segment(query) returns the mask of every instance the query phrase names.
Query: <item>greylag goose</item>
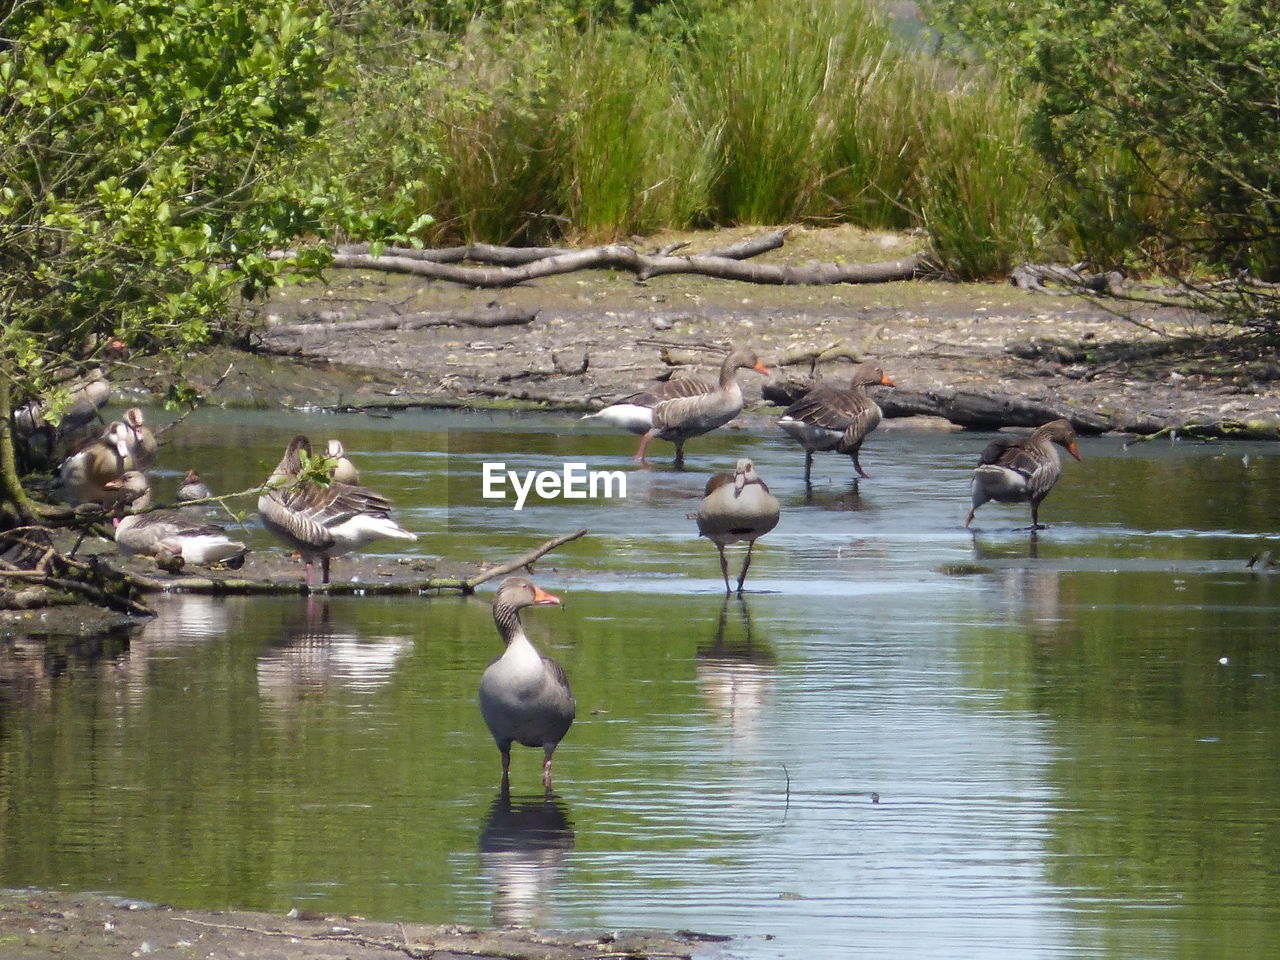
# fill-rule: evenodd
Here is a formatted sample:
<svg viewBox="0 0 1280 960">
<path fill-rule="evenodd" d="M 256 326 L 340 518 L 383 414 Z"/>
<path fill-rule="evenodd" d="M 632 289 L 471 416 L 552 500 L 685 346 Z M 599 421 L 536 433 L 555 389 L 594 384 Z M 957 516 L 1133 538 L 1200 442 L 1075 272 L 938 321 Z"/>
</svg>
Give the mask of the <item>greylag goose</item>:
<svg viewBox="0 0 1280 960">
<path fill-rule="evenodd" d="M 895 385 L 875 363 L 864 363 L 854 370 L 849 388 L 841 389 L 826 385 L 817 385 L 786 409 L 778 425 L 805 448 L 805 485 L 809 486 L 814 451 L 833 451 L 850 456 L 857 475 L 863 478 L 870 477 L 860 465 L 859 454 L 863 441 L 878 425 L 882 416 L 880 408 L 865 392 L 864 387 L 871 385 Z"/>
<path fill-rule="evenodd" d="M 107 486 L 108 482 L 116 480 L 128 470 L 133 469 L 133 461 L 128 448 L 128 429 L 122 421 L 112 421 L 101 435 L 83 444 L 64 459 L 59 469 L 59 483 L 66 498 L 71 504 L 96 503 L 109 507 L 121 502 L 120 496 Z"/>
<path fill-rule="evenodd" d="M 149 508 L 151 497 L 150 488 L 145 475 L 138 471 L 128 471 L 119 478 L 109 482 L 108 486 L 121 491 L 122 499 L 129 504 L 130 513 L 115 519 L 115 540 L 125 553 L 150 555 L 155 558 L 158 566 L 173 571 L 188 563 L 203 565 L 222 564 L 237 569 L 243 565 L 247 549 L 244 544 L 231 539 L 222 527 L 200 521 L 181 511 L 167 510 L 140 512 Z"/>
<path fill-rule="evenodd" d="M 390 517 L 390 501 L 366 487 L 336 482 L 326 486 L 306 480 L 299 481 L 303 453 L 310 461 L 311 447 L 308 438 L 299 434 L 291 441 L 282 459 L 270 476 L 258 501 L 258 509 L 265 527 L 302 556 L 305 566 L 305 581 L 308 588 L 312 586 L 314 561 L 321 560 L 323 584 L 329 583 L 330 560 L 382 538 L 417 540 L 417 535 L 404 529 Z"/>
<path fill-rule="evenodd" d="M 541 656 L 525 634 L 520 617 L 522 608 L 537 605 L 560 605 L 559 598 L 542 590 L 525 578 L 509 577 L 502 582 L 493 600 L 492 609 L 493 618 L 506 645 L 505 652 L 491 663 L 483 673 L 479 688 L 479 704 L 482 715 L 501 753 L 503 786 L 508 783 L 511 745 L 514 741 L 530 747 L 540 747 L 544 750 L 543 785 L 549 791 L 552 785 L 552 756 L 558 744 L 568 731 L 575 717 L 576 705 L 563 668 L 555 659 Z"/>
<path fill-rule="evenodd" d="M 329 439 L 326 446 L 326 456 L 336 462 L 331 474 L 332 481 L 354 485 L 359 485 L 359 474 L 352 462 L 346 455 L 345 447 L 339 439 Z"/>
<path fill-rule="evenodd" d="M 1062 446 L 1077 460 L 1081 459 L 1076 443 L 1076 433 L 1068 420 L 1058 419 L 1042 425 L 1025 438 L 996 437 L 983 451 L 971 481 L 972 505 L 964 524 L 968 528 L 978 507 L 991 500 L 1007 503 L 1031 502 L 1032 530 L 1043 528 L 1038 522 L 1038 507 L 1058 480 L 1061 470 L 1061 462 L 1054 445 Z"/>
<path fill-rule="evenodd" d="M 750 563 L 755 540 L 772 530 L 779 522 L 779 503 L 756 472 L 753 461 L 743 458 L 737 461 L 735 473 L 719 473 L 709 479 L 696 517 L 699 535 L 706 537 L 717 545 L 727 595 L 730 591 L 728 566 L 724 551 L 726 545 L 742 541 L 749 543 L 737 585 L 737 592 L 741 593 Z"/>
<path fill-rule="evenodd" d="M 770 372 L 750 349 L 735 349 L 722 362 L 717 385 L 713 385 L 697 379 L 685 378 L 658 383 L 582 419 L 596 419 L 644 436 L 634 458 L 646 465 L 645 455 L 648 445 L 655 437 L 675 444 L 675 465 L 683 465 L 683 445 L 687 439 L 705 434 L 729 422 L 741 412 L 745 401 L 735 373 L 740 368 L 751 369 L 768 376 Z"/>
<path fill-rule="evenodd" d="M 176 502 L 183 503 L 212 498 L 212 492 L 195 469 L 188 469 L 183 480 L 176 493 Z"/>
</svg>

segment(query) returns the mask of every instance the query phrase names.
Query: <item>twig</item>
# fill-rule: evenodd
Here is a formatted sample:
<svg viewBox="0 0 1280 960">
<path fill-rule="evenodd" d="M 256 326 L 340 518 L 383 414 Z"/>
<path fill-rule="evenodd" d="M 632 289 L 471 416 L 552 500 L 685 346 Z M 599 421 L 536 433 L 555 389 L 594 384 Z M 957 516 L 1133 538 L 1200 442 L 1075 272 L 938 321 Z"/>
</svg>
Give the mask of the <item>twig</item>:
<svg viewBox="0 0 1280 960">
<path fill-rule="evenodd" d="M 524 567 L 528 567 L 542 556 L 554 549 L 564 544 L 580 538 L 589 531 L 585 526 L 571 533 L 560 536 L 547 541 L 533 551 L 463 581 L 463 592 L 469 594 L 479 585 L 487 581 Z"/>
</svg>

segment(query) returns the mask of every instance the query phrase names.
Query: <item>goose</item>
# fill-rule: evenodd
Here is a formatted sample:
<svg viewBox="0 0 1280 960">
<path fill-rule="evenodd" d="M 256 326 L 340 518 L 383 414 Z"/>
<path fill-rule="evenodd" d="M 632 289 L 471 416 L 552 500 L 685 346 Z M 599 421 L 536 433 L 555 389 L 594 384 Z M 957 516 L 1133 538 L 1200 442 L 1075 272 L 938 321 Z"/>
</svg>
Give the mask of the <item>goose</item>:
<svg viewBox="0 0 1280 960">
<path fill-rule="evenodd" d="M 833 450 L 851 457 L 856 474 L 862 478 L 870 478 L 860 465 L 859 454 L 863 441 L 878 425 L 882 416 L 880 408 L 865 392 L 864 387 L 871 385 L 895 386 L 894 382 L 875 363 L 865 363 L 855 368 L 848 389 L 817 385 L 788 407 L 779 421 L 779 427 L 805 448 L 805 485 L 809 486 L 814 452 Z"/>
<path fill-rule="evenodd" d="M 359 485 L 359 475 L 357 470 L 350 459 L 346 457 L 345 447 L 340 440 L 330 439 L 326 445 L 326 457 L 333 459 L 336 463 L 331 475 L 331 479 L 337 482 L 354 485 Z"/>
<path fill-rule="evenodd" d="M 131 512 L 114 520 L 116 542 L 126 554 L 141 554 L 153 556 L 159 566 L 166 570 L 175 571 L 188 563 L 203 565 L 222 564 L 238 570 L 243 564 L 247 549 L 244 544 L 230 539 L 224 528 L 195 519 L 189 514 L 174 510 L 145 511 L 150 506 L 151 492 L 147 479 L 141 471 L 129 471 L 106 485 L 120 491 Z"/>
<path fill-rule="evenodd" d="M 307 437 L 298 434 L 289 444 L 283 457 L 270 476 L 258 501 L 258 509 L 265 527 L 302 556 L 305 566 L 305 582 L 308 589 L 313 585 L 313 562 L 321 560 L 323 583 L 328 585 L 330 577 L 330 560 L 382 538 L 417 540 L 417 535 L 404 529 L 390 517 L 390 501 L 366 487 L 338 482 L 324 486 L 310 481 L 298 482 L 303 453 L 310 459 L 311 447 Z"/>
<path fill-rule="evenodd" d="M 137 407 L 132 407 L 125 411 L 123 424 L 125 443 L 129 458 L 126 470 L 144 471 L 154 463 L 157 449 L 157 441 L 152 431 L 146 426 L 143 410 Z"/>
<path fill-rule="evenodd" d="M 176 492 L 176 502 L 181 503 L 212 498 L 212 492 L 195 469 L 188 469 L 181 484 Z"/>
<path fill-rule="evenodd" d="M 509 577 L 502 582 L 493 600 L 492 615 L 506 646 L 502 655 L 490 663 L 482 675 L 479 688 L 479 704 L 482 715 L 501 754 L 503 788 L 509 783 L 510 750 L 513 742 L 544 749 L 543 785 L 548 792 L 552 788 L 552 755 L 575 719 L 576 705 L 563 668 L 555 659 L 541 656 L 525 634 L 520 617 L 522 608 L 539 605 L 560 605 L 560 599 L 521 577 Z"/>
<path fill-rule="evenodd" d="M 755 540 L 772 530 L 779 522 L 779 503 L 759 476 L 751 459 L 738 459 L 734 474 L 720 473 L 712 476 L 706 483 L 703 499 L 696 516 L 699 534 L 708 538 L 717 545 L 727 596 L 730 592 L 728 566 L 724 551 L 726 545 L 742 541 L 749 543 L 737 585 L 737 592 L 741 594 L 750 563 Z"/>
<path fill-rule="evenodd" d="M 1038 507 L 1058 480 L 1061 470 L 1061 462 L 1054 445 L 1062 446 L 1077 460 L 1081 459 L 1072 425 L 1066 419 L 1058 419 L 1042 425 L 1025 438 L 996 437 L 984 450 L 971 482 L 972 506 L 963 525 L 968 528 L 979 506 L 991 500 L 1007 503 L 1031 502 L 1032 530 L 1043 529 L 1038 520 Z"/>
<path fill-rule="evenodd" d="M 112 421 L 99 436 L 83 444 L 65 458 L 59 469 L 59 481 L 63 494 L 71 504 L 97 503 L 107 508 L 121 502 L 120 496 L 106 485 L 117 479 L 128 470 L 133 469 L 133 460 L 128 449 L 128 429 L 122 421 Z"/>
<path fill-rule="evenodd" d="M 655 437 L 675 444 L 675 466 L 683 465 L 683 445 L 687 439 L 705 434 L 729 422 L 741 412 L 744 402 L 742 391 L 736 379 L 736 371 L 741 368 L 750 369 L 767 376 L 771 373 L 751 349 L 732 350 L 722 363 L 717 385 L 691 378 L 684 378 L 656 384 L 584 418 L 595 419 L 643 435 L 639 448 L 633 458 L 646 466 L 645 454 L 649 444 Z"/>
</svg>

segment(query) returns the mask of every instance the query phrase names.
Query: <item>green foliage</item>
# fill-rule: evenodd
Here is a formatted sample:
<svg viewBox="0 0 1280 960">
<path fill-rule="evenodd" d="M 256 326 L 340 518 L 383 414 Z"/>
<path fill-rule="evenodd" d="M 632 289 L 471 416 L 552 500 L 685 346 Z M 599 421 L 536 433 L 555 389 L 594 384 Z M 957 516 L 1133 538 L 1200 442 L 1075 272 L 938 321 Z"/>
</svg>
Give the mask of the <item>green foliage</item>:
<svg viewBox="0 0 1280 960">
<path fill-rule="evenodd" d="M 1280 156 L 1280 8 L 1260 0 L 1202 0 L 1174 5 L 1152 0 L 1133 0 L 1124 4 L 1040 0 L 1012 5 L 986 0 L 937 0 L 935 7 L 981 53 L 991 56 L 1014 74 L 1034 106 L 1032 129 L 1037 145 L 1066 187 L 1063 197 L 1077 206 L 1080 240 L 1103 240 L 1086 251 L 1106 264 L 1136 252 L 1175 273 L 1200 265 L 1249 271 L 1266 280 L 1280 279 L 1280 194 L 1276 177 Z M 1104 242 L 1107 230 L 1118 232 L 1119 241 Z"/>
<path fill-rule="evenodd" d="M 275 0 L 249 5 L 230 0 L 177 0 L 173 2 L 56 0 L 12 6 L 0 25 L 9 41 L 0 51 L 0 334 L 0 372 L 18 386 L 17 400 L 49 389 L 71 366 L 92 361 L 115 339 L 134 351 L 183 350 L 210 342 L 232 296 L 252 296 L 274 281 L 287 264 L 266 254 L 315 224 L 330 202 L 320 193 L 308 194 L 281 171 L 320 126 L 319 97 L 327 73 L 326 20 L 311 3 Z"/>
</svg>

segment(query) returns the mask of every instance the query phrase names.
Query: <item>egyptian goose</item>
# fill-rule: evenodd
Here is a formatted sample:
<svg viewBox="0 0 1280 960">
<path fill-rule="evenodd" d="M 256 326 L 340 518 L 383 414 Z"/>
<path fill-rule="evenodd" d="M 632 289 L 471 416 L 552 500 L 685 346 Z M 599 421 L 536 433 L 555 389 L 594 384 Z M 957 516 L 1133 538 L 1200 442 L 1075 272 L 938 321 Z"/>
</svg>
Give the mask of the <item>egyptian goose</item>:
<svg viewBox="0 0 1280 960">
<path fill-rule="evenodd" d="M 357 470 L 350 459 L 346 457 L 345 447 L 339 439 L 329 439 L 326 445 L 326 457 L 335 461 L 335 466 L 330 474 L 333 481 L 354 485 L 359 485 L 359 475 Z"/>
<path fill-rule="evenodd" d="M 684 378 L 658 383 L 582 419 L 596 419 L 644 436 L 633 458 L 647 465 L 645 455 L 648 445 L 655 437 L 675 444 L 675 465 L 683 465 L 683 445 L 687 439 L 705 434 L 729 422 L 741 412 L 744 402 L 742 391 L 736 379 L 736 371 L 741 368 L 750 369 L 767 376 L 770 372 L 750 349 L 736 349 L 727 356 L 721 365 L 718 383 L 714 385 L 692 378 Z"/>
<path fill-rule="evenodd" d="M 124 420 L 124 437 L 129 459 L 126 469 L 144 471 L 154 463 L 157 449 L 157 441 L 152 431 L 146 426 L 143 410 L 137 407 L 132 407 L 125 411 Z"/>
<path fill-rule="evenodd" d="M 128 431 L 123 421 L 112 421 L 101 435 L 83 444 L 64 459 L 59 469 L 59 483 L 66 498 L 71 504 L 95 503 L 109 507 L 121 502 L 120 496 L 107 487 L 108 482 L 116 480 L 128 470 L 133 469 L 133 461 L 128 448 Z"/>
<path fill-rule="evenodd" d="M 390 517 L 390 502 L 367 487 L 336 482 L 324 486 L 314 482 L 297 480 L 303 464 L 302 455 L 311 458 L 310 441 L 300 434 L 291 441 L 282 459 L 271 474 L 258 501 L 258 509 L 265 527 L 302 556 L 305 566 L 305 581 L 308 588 L 312 586 L 314 561 L 321 560 L 323 583 L 329 584 L 330 560 L 382 538 L 417 540 L 417 535 L 404 529 Z"/>
<path fill-rule="evenodd" d="M 735 473 L 720 473 L 709 478 L 705 487 L 704 496 L 696 516 L 699 534 L 713 541 L 717 546 L 727 595 L 730 591 L 727 562 L 724 551 L 725 545 L 746 540 L 748 547 L 737 585 L 737 592 L 741 593 L 750 563 L 755 540 L 772 530 L 779 522 L 779 504 L 757 472 L 751 459 L 743 458 L 737 461 Z"/>
<path fill-rule="evenodd" d="M 989 500 L 1007 503 L 1031 502 L 1032 529 L 1043 529 L 1038 522 L 1038 507 L 1058 480 L 1061 470 L 1061 462 L 1054 445 L 1062 446 L 1077 460 L 1081 459 L 1076 443 L 1076 433 L 1068 420 L 1058 419 L 1042 425 L 1026 438 L 997 437 L 983 451 L 971 482 L 972 506 L 963 526 L 969 527 L 977 508 Z"/>
<path fill-rule="evenodd" d="M 176 493 L 176 501 L 183 504 L 192 501 L 211 499 L 213 495 L 210 489 L 195 469 L 188 469 L 183 480 Z"/>
<path fill-rule="evenodd" d="M 865 392 L 864 386 L 875 385 L 894 386 L 894 382 L 875 363 L 865 363 L 855 369 L 847 390 L 825 385 L 817 385 L 786 409 L 778 425 L 805 448 L 805 485 L 809 486 L 814 451 L 834 451 L 851 457 L 857 476 L 868 478 L 859 461 L 860 447 L 865 439 L 878 425 L 882 416 L 880 408 Z"/>
<path fill-rule="evenodd" d="M 560 605 L 560 599 L 523 578 L 510 576 L 502 582 L 493 600 L 492 609 L 493 618 L 506 645 L 505 652 L 488 666 L 482 676 L 479 688 L 479 704 L 482 715 L 501 753 L 503 787 L 508 784 L 511 745 L 514 741 L 530 747 L 543 747 L 543 784 L 547 791 L 552 787 L 552 756 L 558 744 L 568 731 L 575 717 L 576 705 L 563 668 L 555 659 L 541 656 L 525 634 L 520 617 L 522 608 L 537 605 Z"/>
<path fill-rule="evenodd" d="M 222 527 L 206 523 L 180 511 L 164 510 L 144 512 L 150 506 L 151 492 L 146 476 L 139 471 L 128 471 L 119 478 L 108 483 L 108 487 L 119 491 L 132 512 L 115 519 L 115 540 L 125 553 L 150 555 L 155 558 L 158 566 L 173 571 L 188 563 L 203 565 L 222 564 L 237 569 L 243 565 L 247 549 L 243 543 L 231 540 Z"/>
</svg>

